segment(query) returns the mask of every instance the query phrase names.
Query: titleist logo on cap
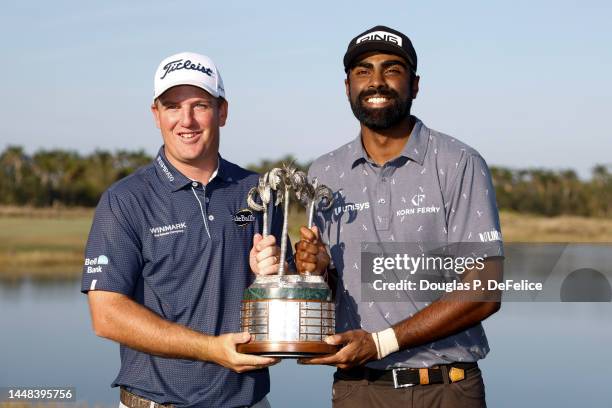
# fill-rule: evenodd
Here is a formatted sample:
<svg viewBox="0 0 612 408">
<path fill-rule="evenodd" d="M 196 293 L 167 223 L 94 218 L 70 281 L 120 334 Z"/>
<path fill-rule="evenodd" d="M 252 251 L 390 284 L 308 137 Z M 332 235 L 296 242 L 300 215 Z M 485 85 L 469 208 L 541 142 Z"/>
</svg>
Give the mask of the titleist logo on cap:
<svg viewBox="0 0 612 408">
<path fill-rule="evenodd" d="M 356 44 L 366 41 L 385 41 L 393 43 L 401 47 L 402 45 L 402 38 L 394 34 L 388 32 L 382 31 L 374 31 L 376 32 L 371 32 L 360 37 L 356 40 Z"/>
<path fill-rule="evenodd" d="M 170 61 L 163 67 L 164 73 L 159 79 L 163 79 L 170 73 L 177 70 L 181 70 L 185 69 L 190 70 L 196 70 L 201 72 L 209 76 L 212 76 L 212 69 L 204 66 L 199 63 L 195 64 L 190 60 L 183 61 L 182 59 L 177 59 L 179 60 Z"/>
</svg>

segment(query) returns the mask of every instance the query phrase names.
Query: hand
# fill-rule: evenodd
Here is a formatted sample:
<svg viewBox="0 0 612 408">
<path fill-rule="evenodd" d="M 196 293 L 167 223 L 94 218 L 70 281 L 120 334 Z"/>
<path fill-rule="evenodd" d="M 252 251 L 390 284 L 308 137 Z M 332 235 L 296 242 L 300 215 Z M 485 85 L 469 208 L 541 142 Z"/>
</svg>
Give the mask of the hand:
<svg viewBox="0 0 612 408">
<path fill-rule="evenodd" d="M 253 238 L 253 246 L 250 252 L 249 263 L 252 271 L 257 275 L 268 275 L 277 273 L 280 265 L 280 248 L 275 245 L 276 241 L 274 235 L 269 235 L 265 238 L 260 234 L 255 234 Z M 285 262 L 285 270 L 288 270 L 288 264 Z"/>
<path fill-rule="evenodd" d="M 301 240 L 295 245 L 296 251 L 295 261 L 297 269 L 300 274 L 307 272 L 316 275 L 322 275 L 326 270 L 330 262 L 330 258 L 327 252 L 326 246 L 320 240 L 318 228 L 314 225 L 311 230 L 305 227 L 300 227 L 300 236 Z"/>
<path fill-rule="evenodd" d="M 265 368 L 278 363 L 280 359 L 243 354 L 236 351 L 236 345 L 247 343 L 251 340 L 251 335 L 247 332 L 241 333 L 229 333 L 212 338 L 212 345 L 210 351 L 212 355 L 212 361 L 216 363 L 232 370 L 238 373 Z"/>
<path fill-rule="evenodd" d="M 299 359 L 297 363 L 304 364 L 314 364 L 331 365 L 341 369 L 349 369 L 356 366 L 360 366 L 370 361 L 377 359 L 377 349 L 371 334 L 363 330 L 354 330 L 330 336 L 325 339 L 326 343 L 334 345 L 344 345 L 336 354 L 318 357 L 303 359 Z"/>
</svg>

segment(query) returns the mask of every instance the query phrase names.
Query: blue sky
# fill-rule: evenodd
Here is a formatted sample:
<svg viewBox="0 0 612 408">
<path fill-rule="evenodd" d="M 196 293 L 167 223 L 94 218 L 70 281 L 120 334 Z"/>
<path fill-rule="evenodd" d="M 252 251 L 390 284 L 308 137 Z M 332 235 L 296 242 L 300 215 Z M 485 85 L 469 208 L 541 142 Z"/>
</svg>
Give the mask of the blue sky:
<svg viewBox="0 0 612 408">
<path fill-rule="evenodd" d="M 162 58 L 179 51 L 194 51 L 212 56 L 222 72 L 230 106 L 228 125 L 222 130 L 221 151 L 225 157 L 242 165 L 291 153 L 301 160 L 310 160 L 356 137 L 358 126 L 345 99 L 341 59 L 350 38 L 373 25 L 384 24 L 405 32 L 412 40 L 419 56 L 420 92 L 412 111 L 432 128 L 451 134 L 478 149 L 491 165 L 518 167 L 574 168 L 585 177 L 595 163 L 611 163 L 612 141 L 608 122 L 612 106 L 612 30 L 610 26 L 612 6 L 606 1 L 405 1 L 245 2 L 140 1 L 108 2 L 5 2 L 0 19 L 0 41 L 3 57 L 0 66 L 0 149 L 9 144 L 23 145 L 29 153 L 41 148 L 68 148 L 87 153 L 95 149 L 144 149 L 153 155 L 162 141 L 149 113 L 155 68 Z"/>
</svg>

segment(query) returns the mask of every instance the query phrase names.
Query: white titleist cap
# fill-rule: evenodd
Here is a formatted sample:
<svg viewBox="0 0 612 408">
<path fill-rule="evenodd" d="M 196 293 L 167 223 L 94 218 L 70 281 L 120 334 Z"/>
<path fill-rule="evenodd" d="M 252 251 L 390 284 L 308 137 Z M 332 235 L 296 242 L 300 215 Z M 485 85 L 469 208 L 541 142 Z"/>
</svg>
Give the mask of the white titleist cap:
<svg viewBox="0 0 612 408">
<path fill-rule="evenodd" d="M 209 57 L 199 54 L 188 52 L 182 52 L 166 58 L 160 63 L 156 71 L 154 81 L 154 98 L 158 98 L 165 91 L 172 87 L 180 85 L 190 85 L 202 88 L 216 98 L 221 97 L 225 98 L 225 93 L 222 80 L 219 72 L 215 64 Z"/>
</svg>

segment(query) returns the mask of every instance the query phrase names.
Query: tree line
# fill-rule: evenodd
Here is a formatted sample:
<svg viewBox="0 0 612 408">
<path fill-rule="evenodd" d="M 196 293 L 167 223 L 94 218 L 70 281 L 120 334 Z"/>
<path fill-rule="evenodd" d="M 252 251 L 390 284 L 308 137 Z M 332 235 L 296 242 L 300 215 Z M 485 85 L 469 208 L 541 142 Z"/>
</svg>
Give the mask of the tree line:
<svg viewBox="0 0 612 408">
<path fill-rule="evenodd" d="M 153 159 L 143 151 L 131 151 L 119 150 L 115 152 L 98 150 L 86 155 L 67 150 L 42 150 L 30 155 L 18 146 L 8 146 L 0 155 L 0 205 L 34 206 L 38 207 L 55 206 L 95 206 L 104 190 L 114 182 L 124 177 Z M 590 178 L 586 180 L 580 179 L 574 170 L 518 169 L 490 166 L 500 209 L 551 216 L 566 214 L 597 217 L 612 217 L 612 166 L 598 165 L 593 167 Z M 291 155 L 277 160 L 264 160 L 257 164 L 249 165 L 250 169 L 260 173 L 289 162 L 305 171 L 310 163 L 298 163 Z"/>
</svg>

